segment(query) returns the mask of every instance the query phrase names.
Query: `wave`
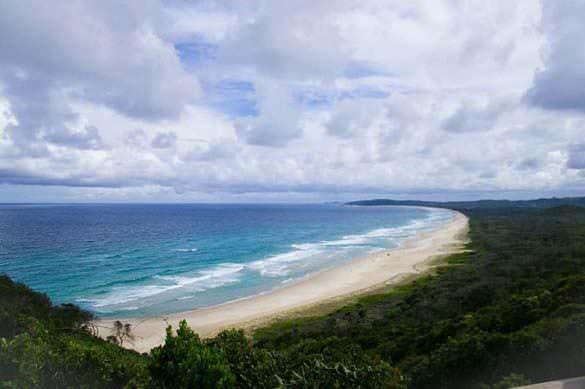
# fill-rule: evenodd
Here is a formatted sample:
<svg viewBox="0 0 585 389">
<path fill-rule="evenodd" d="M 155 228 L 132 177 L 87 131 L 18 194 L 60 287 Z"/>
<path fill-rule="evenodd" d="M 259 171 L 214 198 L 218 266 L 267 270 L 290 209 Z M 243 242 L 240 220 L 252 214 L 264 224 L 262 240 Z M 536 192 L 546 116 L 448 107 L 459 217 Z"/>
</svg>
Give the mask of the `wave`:
<svg viewBox="0 0 585 389">
<path fill-rule="evenodd" d="M 239 281 L 238 273 L 246 267 L 242 264 L 228 263 L 217 265 L 217 266 L 211 269 L 200 271 L 198 276 L 154 276 L 156 278 L 173 283 L 173 288 L 189 286 L 195 291 L 200 291 Z"/>
<path fill-rule="evenodd" d="M 408 238 L 413 236 L 417 232 L 431 229 L 453 217 L 451 211 L 441 210 L 430 210 L 426 218 L 411 221 L 405 225 L 393 227 L 375 229 L 362 234 L 345 235 L 339 239 L 308 243 L 302 243 L 292 244 L 293 251 L 277 255 L 265 259 L 254 261 L 246 266 L 251 269 L 258 271 L 262 276 L 275 277 L 286 276 L 292 272 L 299 261 L 314 259 L 320 254 L 334 250 L 339 250 L 363 247 L 365 254 L 397 246 Z"/>
<path fill-rule="evenodd" d="M 85 299 L 79 299 L 78 302 L 87 303 L 97 310 L 103 310 L 108 307 L 115 307 L 119 310 L 127 310 L 127 307 L 119 307 L 121 305 L 151 297 L 167 292 L 182 288 L 187 288 L 191 292 L 199 292 L 237 282 L 239 281 L 239 274 L 245 267 L 244 265 L 232 263 L 224 263 L 208 270 L 202 270 L 196 275 L 191 276 L 185 275 L 163 276 L 154 276 L 155 279 L 163 282 L 163 284 L 144 285 L 132 287 L 115 287 L 111 293 L 101 298 Z"/>
<path fill-rule="evenodd" d="M 195 248 L 177 248 L 179 249 L 175 249 L 172 251 L 179 252 L 195 252 L 199 249 Z"/>
<path fill-rule="evenodd" d="M 257 271 L 263 276 L 273 277 L 286 276 L 290 271 L 290 264 L 296 262 L 308 259 L 310 257 L 315 256 L 323 252 L 322 250 L 311 248 L 307 248 L 303 249 L 299 249 L 291 252 L 280 254 L 252 262 L 245 266 L 249 269 Z"/>
</svg>

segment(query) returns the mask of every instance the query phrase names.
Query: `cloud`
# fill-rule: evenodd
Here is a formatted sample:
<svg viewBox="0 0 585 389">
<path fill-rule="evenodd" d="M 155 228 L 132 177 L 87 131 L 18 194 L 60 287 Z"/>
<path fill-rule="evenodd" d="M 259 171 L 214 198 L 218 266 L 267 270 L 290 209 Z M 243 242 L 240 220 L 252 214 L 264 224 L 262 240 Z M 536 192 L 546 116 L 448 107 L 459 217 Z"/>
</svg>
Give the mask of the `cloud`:
<svg viewBox="0 0 585 389">
<path fill-rule="evenodd" d="M 126 134 L 125 144 L 137 148 L 143 148 L 148 144 L 148 139 L 145 131 L 141 129 L 136 129 L 129 131 L 127 135 Z"/>
<path fill-rule="evenodd" d="M 518 163 L 518 169 L 523 170 L 535 170 L 539 169 L 542 165 L 542 161 L 536 158 L 528 158 L 524 159 Z"/>
<path fill-rule="evenodd" d="M 504 111 L 509 108 L 506 102 L 501 101 L 493 102 L 472 102 L 466 99 L 452 115 L 445 119 L 442 126 L 444 130 L 454 133 L 475 132 L 489 131 L 496 125 L 497 121 Z"/>
<path fill-rule="evenodd" d="M 170 132 L 164 133 L 157 133 L 151 143 L 151 147 L 158 149 L 165 149 L 173 147 L 177 142 L 177 134 Z"/>
<path fill-rule="evenodd" d="M 102 139 L 96 127 L 92 126 L 85 126 L 83 129 L 77 130 L 68 128 L 60 131 L 53 129 L 41 134 L 42 138 L 50 143 L 84 150 L 85 149 L 92 149 L 97 150 L 104 147 Z"/>
<path fill-rule="evenodd" d="M 161 27 L 163 36 L 172 41 L 180 43 L 188 43 L 203 40 L 209 42 L 216 42 L 225 39 L 228 34 L 238 25 L 238 15 L 229 8 L 228 3 L 220 2 L 207 1 L 205 2 L 169 2 L 167 7 L 162 9 L 163 20 Z"/>
<path fill-rule="evenodd" d="M 187 150 L 183 155 L 183 159 L 187 161 L 216 161 L 235 157 L 241 153 L 240 147 L 236 143 L 229 141 L 220 141 L 218 142 L 208 143 L 196 145 L 196 146 Z"/>
<path fill-rule="evenodd" d="M 349 9 L 351 3 L 344 0 L 333 3 L 324 1 L 300 0 L 293 2 L 256 1 L 249 9 L 238 8 L 239 22 L 226 36 L 218 54 L 222 62 L 254 71 L 264 76 L 301 79 L 314 78 L 329 78 L 344 71 L 348 56 L 340 34 L 338 19 L 341 11 Z"/>
<path fill-rule="evenodd" d="M 271 146 L 284 146 L 290 141 L 301 136 L 302 132 L 300 121 L 300 114 L 286 85 L 275 80 L 259 79 L 254 84 L 256 92 L 257 104 L 259 112 L 257 116 L 245 117 L 238 120 L 235 125 L 238 136 L 247 143 L 252 145 Z"/>
<path fill-rule="evenodd" d="M 102 2 L 81 1 L 73 4 L 49 4 L 26 0 L 15 3 L 4 3 L 0 10 L 0 60 L 6 67 L 15 68 L 15 77 L 25 84 L 29 78 L 45 81 L 44 87 L 54 89 L 66 84 L 74 97 L 106 104 L 120 112 L 131 116 L 153 118 L 177 116 L 186 104 L 196 96 L 199 87 L 196 79 L 184 71 L 172 44 L 163 41 L 157 33 L 157 22 L 156 17 L 159 7 L 155 2 L 150 1 L 137 5 L 106 1 Z M 30 90 L 34 85 L 27 85 L 24 90 Z"/>
<path fill-rule="evenodd" d="M 79 1 L 72 4 L 52 4 L 26 0 L 13 3 L 3 3 L 0 7 L 0 93 L 10 102 L 11 110 L 17 121 L 7 127 L 6 132 L 16 147 L 26 154 L 39 155 L 48 153 L 47 143 L 79 149 L 94 149 L 103 147 L 99 129 L 93 123 L 87 123 L 72 106 L 81 101 L 109 107 L 123 115 L 147 120 L 176 119 L 187 105 L 196 100 L 199 89 L 198 79 L 184 70 L 172 44 L 161 39 L 157 32 L 159 6 L 155 1 L 144 2 L 140 6 L 128 3 Z"/>
<path fill-rule="evenodd" d="M 533 84 L 526 94 L 527 101 L 532 105 L 547 109 L 558 110 L 573 110 L 585 112 L 585 69 L 583 65 L 585 61 L 585 47 L 577 42 L 581 42 L 585 28 L 582 23 L 585 12 L 585 2 L 579 0 L 575 1 L 561 1 L 545 0 L 541 27 L 547 39 L 546 54 L 544 58 L 544 67 L 535 72 Z"/>
<path fill-rule="evenodd" d="M 557 103 L 580 98 L 571 88 L 583 82 L 579 68 L 581 48 L 570 51 L 567 44 L 579 36 L 576 4 L 502 1 L 483 2 L 369 1 L 296 0 L 291 2 L 256 0 L 243 3 L 215 0 L 200 2 L 161 2 L 154 0 L 136 3 L 78 1 L 67 5 L 29 1 L 0 3 L 0 183 L 4 183 L 0 198 L 55 199 L 42 194 L 84 199 L 208 201 L 328 199 L 350 193 L 402 194 L 449 197 L 459 193 L 547 193 L 585 190 L 581 147 L 585 120 L 578 103 Z M 543 48 L 552 53 L 542 58 Z M 545 97 L 556 103 L 541 103 Z"/>
<path fill-rule="evenodd" d="M 351 99 L 344 100 L 337 104 L 333 113 L 326 124 L 328 133 L 334 136 L 342 138 L 350 138 L 361 135 L 367 129 L 372 125 L 376 118 L 383 110 L 378 102 L 372 99 L 362 99 L 358 100 Z"/>
<path fill-rule="evenodd" d="M 585 169 L 585 144 L 576 144 L 570 146 L 568 155 L 569 155 L 567 162 L 567 167 L 570 169 Z"/>
</svg>

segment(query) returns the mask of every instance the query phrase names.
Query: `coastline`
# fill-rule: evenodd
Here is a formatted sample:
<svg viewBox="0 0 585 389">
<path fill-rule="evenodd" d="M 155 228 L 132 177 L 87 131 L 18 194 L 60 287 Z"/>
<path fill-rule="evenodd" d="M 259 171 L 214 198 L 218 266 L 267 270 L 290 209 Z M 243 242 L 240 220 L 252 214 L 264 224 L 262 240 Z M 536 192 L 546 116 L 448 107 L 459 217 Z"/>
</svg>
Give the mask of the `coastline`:
<svg viewBox="0 0 585 389">
<path fill-rule="evenodd" d="M 185 319 L 194 331 L 205 337 L 213 336 L 224 329 L 256 327 L 305 309 L 369 292 L 387 285 L 396 284 L 406 277 L 424 272 L 429 266 L 429 262 L 437 257 L 446 255 L 459 251 L 466 238 L 468 221 L 466 216 L 455 211 L 455 217 L 449 222 L 432 231 L 418 233 L 397 248 L 378 252 L 342 265 L 315 273 L 283 287 L 265 293 L 228 302 L 220 305 L 167 315 L 144 318 L 123 319 L 122 322 L 131 324 L 135 341 L 124 345 L 140 352 L 146 352 L 164 342 L 165 328 L 170 325 L 177 329 L 179 321 Z M 109 335 L 115 319 L 101 319 L 96 321 L 99 335 L 105 337 Z"/>
</svg>

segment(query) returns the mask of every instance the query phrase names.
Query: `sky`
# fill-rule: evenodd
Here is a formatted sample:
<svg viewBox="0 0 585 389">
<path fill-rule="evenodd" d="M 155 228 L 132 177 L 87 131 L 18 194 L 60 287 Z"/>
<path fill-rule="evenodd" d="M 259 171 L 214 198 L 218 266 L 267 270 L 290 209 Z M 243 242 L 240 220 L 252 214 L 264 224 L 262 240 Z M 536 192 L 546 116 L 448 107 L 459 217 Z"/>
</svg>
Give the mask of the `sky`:
<svg viewBox="0 0 585 389">
<path fill-rule="evenodd" d="M 585 195 L 585 0 L 454 1 L 330 0 L 88 1 L 0 1 L 0 202 L 295 202 L 338 201 L 376 197 L 432 199 L 523 198 Z"/>
</svg>

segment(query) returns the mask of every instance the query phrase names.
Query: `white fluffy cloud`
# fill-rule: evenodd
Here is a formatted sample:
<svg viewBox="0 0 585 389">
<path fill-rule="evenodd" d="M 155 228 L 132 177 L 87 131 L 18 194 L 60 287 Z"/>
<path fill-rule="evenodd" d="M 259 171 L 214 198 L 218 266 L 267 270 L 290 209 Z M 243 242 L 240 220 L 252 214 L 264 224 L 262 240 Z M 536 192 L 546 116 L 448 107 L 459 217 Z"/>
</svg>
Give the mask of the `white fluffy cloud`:
<svg viewBox="0 0 585 389">
<path fill-rule="evenodd" d="M 241 118 L 235 123 L 238 136 L 245 142 L 253 145 L 282 146 L 286 145 L 289 141 L 302 135 L 302 130 L 300 127 L 300 113 L 286 85 L 282 84 L 277 80 L 267 80 L 258 80 L 254 83 L 257 101 L 258 116 Z"/>
<path fill-rule="evenodd" d="M 445 197 L 498 196 L 576 193 L 585 188 L 585 117 L 582 62 L 585 51 L 577 45 L 585 10 L 584 2 L 523 1 L 461 2 L 319 0 L 283 2 L 260 0 L 243 3 L 215 0 L 200 2 L 94 2 L 50 3 L 28 0 L 0 4 L 0 183 L 5 194 L 0 200 L 87 200 L 193 201 L 234 200 L 309 200 L 378 194 Z M 47 188 L 45 197 L 33 194 L 39 184 Z"/>
</svg>

